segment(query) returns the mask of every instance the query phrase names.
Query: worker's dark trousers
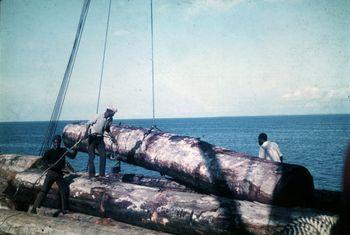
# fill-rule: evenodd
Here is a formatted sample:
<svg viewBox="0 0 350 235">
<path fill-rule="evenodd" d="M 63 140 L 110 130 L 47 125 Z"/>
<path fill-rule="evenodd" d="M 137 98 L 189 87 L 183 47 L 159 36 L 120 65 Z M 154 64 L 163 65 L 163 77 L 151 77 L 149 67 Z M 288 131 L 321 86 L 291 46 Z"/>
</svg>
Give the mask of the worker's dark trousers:
<svg viewBox="0 0 350 235">
<path fill-rule="evenodd" d="M 34 210 L 42 205 L 43 200 L 45 199 L 47 194 L 55 181 L 58 186 L 61 204 L 61 210 L 64 211 L 68 209 L 68 192 L 66 184 L 63 178 L 63 174 L 58 173 L 54 171 L 49 170 L 47 174 L 43 185 L 40 192 L 37 197 L 34 203 L 33 208 Z"/>
<path fill-rule="evenodd" d="M 106 156 L 105 151 L 105 147 L 103 139 L 103 136 L 89 135 L 89 141 L 88 152 L 89 156 L 88 165 L 88 169 L 89 177 L 94 177 L 95 175 L 95 167 L 94 163 L 95 153 L 95 148 L 97 148 L 100 158 L 99 171 L 99 175 L 101 176 L 105 176 Z"/>
</svg>

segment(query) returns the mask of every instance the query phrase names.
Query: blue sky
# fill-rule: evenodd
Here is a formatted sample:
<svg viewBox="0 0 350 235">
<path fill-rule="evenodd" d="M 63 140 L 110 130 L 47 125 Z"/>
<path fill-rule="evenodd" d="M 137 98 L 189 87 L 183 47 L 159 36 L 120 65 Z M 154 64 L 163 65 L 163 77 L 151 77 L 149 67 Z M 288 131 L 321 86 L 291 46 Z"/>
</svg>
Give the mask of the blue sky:
<svg viewBox="0 0 350 235">
<path fill-rule="evenodd" d="M 231 0 L 180 0 L 153 0 L 154 14 L 155 96 L 156 116 L 161 118 L 180 117 L 267 115 L 319 114 L 350 113 L 350 0 L 327 1 L 299 0 Z M 49 120 L 72 47 L 83 1 L 35 0 L 2 0 L 0 20 L 0 92 L 0 121 Z M 101 99 L 101 109 L 112 103 L 119 108 L 118 118 L 152 118 L 150 11 L 150 0 L 113 0 L 112 5 Z M 88 119 L 95 113 L 109 0 L 91 1 L 90 8 L 66 99 L 62 111 L 61 119 Z"/>
</svg>

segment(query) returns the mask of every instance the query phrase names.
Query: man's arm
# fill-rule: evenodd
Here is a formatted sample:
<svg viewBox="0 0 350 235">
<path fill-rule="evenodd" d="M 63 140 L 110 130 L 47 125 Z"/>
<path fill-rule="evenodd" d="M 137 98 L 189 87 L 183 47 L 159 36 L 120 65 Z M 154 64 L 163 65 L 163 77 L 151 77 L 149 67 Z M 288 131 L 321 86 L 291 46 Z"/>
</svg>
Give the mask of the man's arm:
<svg viewBox="0 0 350 235">
<path fill-rule="evenodd" d="M 97 122 L 97 118 L 98 118 L 96 115 L 95 117 L 91 119 L 85 124 L 86 128 L 86 130 L 84 136 L 85 137 L 87 137 L 89 133 L 90 127 Z"/>
<path fill-rule="evenodd" d="M 92 125 L 96 123 L 97 122 L 97 118 L 98 118 L 96 115 L 85 124 L 90 125 Z"/>
<path fill-rule="evenodd" d="M 53 165 L 49 163 L 50 161 L 49 162 L 50 156 L 50 150 L 52 149 L 50 149 L 46 151 L 41 159 L 40 163 L 41 167 L 43 167 L 48 168 L 46 167 Z"/>
<path fill-rule="evenodd" d="M 280 150 L 278 145 L 276 143 L 276 150 L 279 156 L 281 163 L 283 162 L 283 155 Z"/>
<path fill-rule="evenodd" d="M 46 162 L 47 163 L 49 158 L 49 154 L 50 150 L 47 150 L 44 154 L 42 158 L 42 160 Z"/>
<path fill-rule="evenodd" d="M 66 150 L 67 152 L 66 156 L 70 158 L 71 159 L 75 159 L 75 158 L 77 154 L 77 148 L 75 147 L 72 149 L 68 149 Z"/>
<path fill-rule="evenodd" d="M 114 144 L 116 141 L 110 130 L 111 125 L 113 121 L 113 118 L 109 118 L 107 121 L 105 128 L 105 130 L 108 134 L 111 139 L 111 140 Z"/>
<path fill-rule="evenodd" d="M 91 126 L 91 124 L 86 124 L 86 130 L 84 134 L 83 138 L 87 138 L 89 133 L 89 130 Z"/>
<path fill-rule="evenodd" d="M 259 158 L 266 159 L 265 152 L 265 148 L 264 150 L 261 146 L 259 149 L 259 157 L 258 155 Z"/>
<path fill-rule="evenodd" d="M 113 120 L 113 118 L 108 118 L 106 123 L 105 126 L 105 131 L 110 134 L 110 128 L 112 124 Z"/>
</svg>

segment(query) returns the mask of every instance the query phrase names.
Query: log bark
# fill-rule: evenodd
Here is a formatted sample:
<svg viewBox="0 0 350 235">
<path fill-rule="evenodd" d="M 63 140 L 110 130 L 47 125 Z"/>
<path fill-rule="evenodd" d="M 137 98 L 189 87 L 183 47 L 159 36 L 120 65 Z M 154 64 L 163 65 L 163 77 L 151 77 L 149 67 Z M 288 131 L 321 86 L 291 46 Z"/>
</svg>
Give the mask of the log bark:
<svg viewBox="0 0 350 235">
<path fill-rule="evenodd" d="M 311 201 L 314 188 L 312 176 L 305 167 L 291 164 L 283 164 L 260 159 L 256 157 L 215 146 L 196 138 L 181 136 L 163 132 L 125 126 L 111 126 L 111 132 L 117 141 L 114 145 L 108 137 L 104 138 L 107 151 L 118 153 L 123 161 L 130 163 L 168 175 L 179 182 L 190 186 L 198 191 L 227 197 L 272 204 L 289 206 L 302 205 Z M 78 141 L 84 134 L 87 127 L 83 124 L 70 124 L 64 127 L 63 136 L 64 143 L 68 148 Z M 79 151 L 87 152 L 87 140 L 80 143 Z"/>
<path fill-rule="evenodd" d="M 0 154 L 0 177 L 7 177 L 12 173 L 23 172 L 31 168 L 36 167 L 38 168 L 40 166 L 38 165 L 40 158 L 37 156 L 29 155 L 9 154 Z"/>
<path fill-rule="evenodd" d="M 0 154 L 0 192 L 5 191 L 2 189 L 6 188 L 7 184 L 6 179 L 13 177 L 17 173 L 32 170 L 44 171 L 48 167 L 41 161 L 39 156 L 30 155 L 8 154 Z M 164 189 L 168 189 L 178 191 L 189 192 L 194 191 L 186 187 L 167 177 L 150 177 L 138 174 L 109 174 L 109 178 L 106 178 L 107 181 L 122 182 L 140 185 L 158 188 L 163 190 Z M 78 172 L 74 173 L 71 173 L 72 177 L 87 176 L 87 174 L 82 172 Z"/>
<path fill-rule="evenodd" d="M 15 207 L 14 205 L 3 193 L 7 187 L 8 186 L 7 181 L 5 178 L 0 177 L 0 209 L 8 209 L 6 210 L 14 209 Z"/>
<path fill-rule="evenodd" d="M 322 215 L 330 213 L 304 208 L 285 208 L 263 204 L 256 202 L 242 201 L 201 194 L 158 189 L 125 183 L 91 180 L 85 177 L 67 178 L 70 183 L 70 194 L 69 201 L 71 210 L 100 217 L 107 217 L 135 225 L 177 234 L 235 234 L 239 233 L 270 234 L 277 233 L 286 225 L 296 218 Z M 19 186 L 19 193 L 13 198 L 17 203 L 28 204 L 33 203 L 35 191 L 41 187 L 43 181 L 42 179 L 33 191 L 32 185 L 40 174 L 34 171 L 17 173 L 11 180 L 8 194 L 14 193 Z M 57 191 L 55 187 L 50 192 L 44 206 L 58 207 L 59 200 Z"/>
<path fill-rule="evenodd" d="M 139 185 L 157 188 L 160 190 L 169 190 L 185 192 L 195 192 L 192 190 L 182 185 L 171 179 L 164 177 L 150 177 L 137 174 L 114 174 L 112 175 L 108 175 L 108 178 L 106 178 L 105 181 L 110 182 L 121 182 Z"/>
<path fill-rule="evenodd" d="M 145 234 L 150 235 L 160 235 L 165 233 L 158 232 L 114 221 L 108 225 L 101 225 L 93 223 L 87 220 L 95 218 L 87 218 L 83 215 L 72 214 L 63 216 L 56 218 L 39 215 L 35 215 L 17 211 L 0 209 L 0 234 L 24 234 L 28 235 L 45 234 L 96 234 L 105 235 L 114 234 L 137 235 L 141 235 Z M 74 219 L 75 215 L 79 219 Z"/>
</svg>

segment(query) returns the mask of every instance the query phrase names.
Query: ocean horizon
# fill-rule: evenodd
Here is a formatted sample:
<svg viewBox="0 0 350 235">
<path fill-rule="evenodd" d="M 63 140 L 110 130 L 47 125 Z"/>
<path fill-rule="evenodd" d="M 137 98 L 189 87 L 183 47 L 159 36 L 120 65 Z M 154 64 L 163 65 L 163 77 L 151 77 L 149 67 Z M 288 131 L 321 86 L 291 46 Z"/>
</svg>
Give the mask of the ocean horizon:
<svg viewBox="0 0 350 235">
<path fill-rule="evenodd" d="M 150 117 L 148 118 L 115 118 L 115 120 L 119 120 L 123 121 L 128 120 L 149 120 L 180 119 L 195 119 L 216 118 L 239 118 L 260 117 L 284 117 L 286 116 L 291 117 L 296 116 L 294 117 L 303 116 L 350 116 L 350 113 L 338 113 L 324 114 L 320 113 L 322 114 L 282 114 L 260 115 L 243 115 L 221 116 L 206 116 L 184 117 L 160 117 L 154 118 L 154 119 Z M 36 122 L 48 122 L 51 120 L 21 120 L 19 121 L 0 121 L 0 123 L 17 123 Z M 61 122 L 72 122 L 87 121 L 90 119 L 62 119 Z"/>
</svg>

